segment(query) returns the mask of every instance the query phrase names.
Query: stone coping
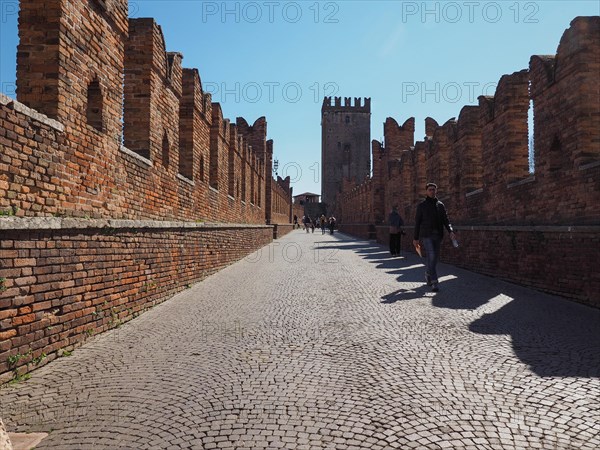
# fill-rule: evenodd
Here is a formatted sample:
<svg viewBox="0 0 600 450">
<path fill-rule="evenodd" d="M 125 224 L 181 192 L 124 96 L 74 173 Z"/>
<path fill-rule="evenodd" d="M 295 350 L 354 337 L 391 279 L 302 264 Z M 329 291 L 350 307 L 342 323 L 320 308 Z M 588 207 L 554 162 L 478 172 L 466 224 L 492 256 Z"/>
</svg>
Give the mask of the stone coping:
<svg viewBox="0 0 600 450">
<path fill-rule="evenodd" d="M 26 106 L 18 101 L 11 98 L 4 94 L 0 93 L 0 105 L 4 105 L 33 119 L 39 122 L 49 126 L 54 129 L 60 132 L 64 132 L 64 125 L 56 120 L 52 119 L 45 115 L 37 111 Z"/>
<path fill-rule="evenodd" d="M 138 162 L 142 164 L 142 166 L 149 167 L 153 167 L 153 164 L 151 160 L 133 151 L 122 145 L 120 145 L 119 148 L 120 151 L 134 158 L 134 161 Z"/>
<path fill-rule="evenodd" d="M 27 217 L 23 218 L 11 217 L 0 218 L 0 230 L 46 230 L 77 229 L 188 229 L 224 229 L 273 228 L 273 225 L 260 225 L 254 224 L 232 223 L 200 222 L 172 221 L 144 220 L 104 219 L 67 218 L 51 217 Z"/>
<path fill-rule="evenodd" d="M 555 226 L 529 226 L 507 225 L 453 225 L 453 228 L 457 231 L 496 231 L 519 232 L 555 232 L 564 233 L 562 232 L 575 233 L 600 232 L 600 225 L 592 225 L 570 226 L 571 225 Z M 368 223 L 351 223 L 349 224 L 340 224 L 340 227 L 346 226 L 354 226 L 358 225 L 363 226 L 368 226 Z M 415 224 L 405 224 L 404 227 L 405 231 L 412 230 Z M 377 228 L 389 228 L 389 225 L 376 225 Z"/>
</svg>

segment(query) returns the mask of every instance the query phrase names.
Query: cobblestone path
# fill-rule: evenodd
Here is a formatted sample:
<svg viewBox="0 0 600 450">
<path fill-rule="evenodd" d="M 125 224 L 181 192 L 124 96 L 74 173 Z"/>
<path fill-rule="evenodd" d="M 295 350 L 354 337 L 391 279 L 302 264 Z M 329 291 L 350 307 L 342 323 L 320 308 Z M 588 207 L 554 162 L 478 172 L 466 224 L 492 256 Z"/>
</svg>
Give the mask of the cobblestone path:
<svg viewBox="0 0 600 450">
<path fill-rule="evenodd" d="M 86 345 L 34 372 L 30 380 L 0 389 L 0 414 L 10 432 L 45 431 L 50 433 L 37 449 L 157 449 L 178 448 L 211 449 L 281 448 L 290 449 L 600 449 L 600 312 L 565 300 L 448 266 L 440 266 L 440 293 L 433 294 L 424 284 L 422 260 L 411 253 L 392 260 L 384 247 L 342 235 L 307 234 L 297 230 L 251 256 L 227 268 L 118 329 L 91 339 Z"/>
</svg>

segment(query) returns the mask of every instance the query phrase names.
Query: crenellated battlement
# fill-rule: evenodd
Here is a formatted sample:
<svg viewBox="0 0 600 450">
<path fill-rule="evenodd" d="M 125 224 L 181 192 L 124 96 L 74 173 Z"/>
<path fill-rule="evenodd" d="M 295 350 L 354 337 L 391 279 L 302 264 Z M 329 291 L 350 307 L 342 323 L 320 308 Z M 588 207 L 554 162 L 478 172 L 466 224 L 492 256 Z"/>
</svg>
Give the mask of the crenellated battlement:
<svg viewBox="0 0 600 450">
<path fill-rule="evenodd" d="M 322 108 L 322 112 L 365 112 L 370 113 L 371 109 L 371 98 L 364 98 L 364 104 L 362 98 L 355 98 L 353 103 L 351 97 L 345 97 L 343 106 L 342 104 L 342 97 L 324 97 Z"/>
<path fill-rule="evenodd" d="M 167 49 L 162 28 L 153 18 L 128 18 L 128 1 L 122 0 L 79 2 L 45 1 L 43 10 L 34 0 L 22 0 L 19 19 L 20 40 L 17 65 L 17 95 L 23 112 L 28 107 L 60 123 L 64 130 L 42 146 L 36 144 L 34 114 L 25 119 L 32 124 L 30 146 L 40 148 L 40 158 L 51 160 L 56 157 L 69 162 L 43 177 L 38 206 L 31 202 L 26 188 L 14 182 L 11 172 L 0 172 L 0 180 L 8 180 L 15 191 L 0 199 L 0 208 L 14 207 L 22 215 L 64 215 L 123 218 L 192 219 L 199 217 L 234 222 L 265 223 L 270 215 L 267 191 L 271 190 L 272 143 L 267 145 L 267 121 L 263 115 L 250 126 L 242 117 L 233 123 L 224 116 L 220 104 L 211 102 L 211 94 L 204 92 L 198 69 L 183 67 L 183 54 Z M 3 127 L 22 120 L 20 113 L 1 104 L 8 117 Z"/>
<path fill-rule="evenodd" d="M 410 118 L 401 126 L 392 118 L 387 118 L 384 127 L 385 146 L 374 140 L 372 145 L 373 177 L 361 187 L 346 183 L 341 195 L 341 222 L 351 224 L 361 222 L 383 224 L 392 205 L 398 205 L 408 224 L 413 220 L 416 206 L 423 197 L 426 181 L 438 183 L 438 195 L 451 212 L 452 222 L 467 233 L 470 227 L 507 227 L 600 226 L 600 210 L 595 199 L 600 191 L 600 40 L 600 17 L 577 17 L 563 35 L 555 55 L 532 56 L 528 68 L 501 77 L 493 96 L 480 96 L 477 105 L 463 106 L 457 119 L 451 118 L 442 125 L 430 117 L 425 119 L 425 139 L 413 143 L 414 119 Z M 588 300 L 597 294 L 597 289 L 581 282 L 581 274 L 564 275 L 565 267 L 560 262 L 565 254 L 583 254 L 578 246 L 569 250 L 546 251 L 539 246 L 540 235 L 534 236 L 528 244 L 516 243 L 513 232 L 509 247 L 503 250 L 515 260 L 537 261 L 555 275 L 543 281 L 542 288 Z M 481 254 L 470 254 L 469 258 L 453 257 L 453 262 L 477 269 L 488 265 L 487 250 Z M 480 245 L 506 241 L 506 236 L 494 229 Z M 513 279 L 516 275 L 497 267 L 487 272 Z M 517 279 L 541 286 L 536 273 Z M 591 265 L 597 258 L 596 251 L 584 261 Z M 480 239 L 469 234 L 464 239 Z M 533 130 L 528 128 L 533 115 Z M 500 264 L 510 265 L 505 258 Z M 549 261 L 557 261 L 551 269 Z M 369 200 L 365 206 L 365 195 Z"/>
<path fill-rule="evenodd" d="M 398 186 L 394 176 L 402 177 L 399 184 L 406 188 L 397 194 L 413 206 L 423 194 L 423 180 L 435 180 L 440 187 L 440 195 L 452 199 L 451 204 L 460 206 L 461 216 L 465 221 L 476 223 L 554 224 L 559 223 L 600 223 L 600 215 L 591 202 L 569 202 L 568 198 L 578 197 L 576 193 L 598 188 L 598 181 L 584 174 L 595 171 L 600 163 L 600 97 L 597 87 L 600 83 L 600 17 L 577 17 L 564 33 L 555 56 L 532 56 L 529 68 L 500 77 L 494 96 L 479 96 L 479 104 L 463 106 L 457 119 L 451 118 L 441 125 L 430 117 L 425 119 L 426 138 L 413 144 L 414 118 L 410 118 L 401 126 L 392 118 L 387 118 L 384 125 L 385 147 L 373 144 L 374 184 L 385 192 L 387 184 Z M 537 207 L 517 201 L 514 196 L 521 191 L 536 197 L 537 203 L 565 196 L 559 212 L 549 206 L 545 217 Z M 528 117 L 531 112 L 533 119 L 534 171 L 530 172 L 530 149 Z M 468 208 L 477 194 L 486 199 L 477 211 Z M 394 203 L 404 203 L 388 193 L 384 210 Z M 523 206 L 515 209 L 515 203 Z"/>
</svg>

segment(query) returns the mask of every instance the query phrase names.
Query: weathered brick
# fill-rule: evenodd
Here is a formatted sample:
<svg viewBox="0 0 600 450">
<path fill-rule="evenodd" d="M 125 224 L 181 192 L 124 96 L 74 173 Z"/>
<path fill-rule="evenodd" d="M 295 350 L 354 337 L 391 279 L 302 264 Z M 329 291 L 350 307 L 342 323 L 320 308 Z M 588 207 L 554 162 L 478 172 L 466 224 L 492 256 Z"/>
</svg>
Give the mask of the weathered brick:
<svg viewBox="0 0 600 450">
<path fill-rule="evenodd" d="M 13 317 L 17 315 L 18 314 L 18 310 L 16 309 L 10 309 L 6 310 L 0 310 L 0 320 Z"/>
<path fill-rule="evenodd" d="M 13 329 L 12 330 L 8 330 L 3 332 L 0 332 L 0 341 L 6 340 L 11 338 L 17 335 L 17 331 Z"/>
</svg>

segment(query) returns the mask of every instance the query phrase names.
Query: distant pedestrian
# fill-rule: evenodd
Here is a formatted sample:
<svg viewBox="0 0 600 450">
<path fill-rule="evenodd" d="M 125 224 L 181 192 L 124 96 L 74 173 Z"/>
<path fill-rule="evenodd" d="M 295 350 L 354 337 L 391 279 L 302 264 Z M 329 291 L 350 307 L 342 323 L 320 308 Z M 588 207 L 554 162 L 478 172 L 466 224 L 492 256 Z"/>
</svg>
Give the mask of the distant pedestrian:
<svg viewBox="0 0 600 450">
<path fill-rule="evenodd" d="M 436 196 L 437 190 L 437 185 L 430 182 L 426 184 L 427 197 L 418 205 L 416 212 L 413 245 L 417 248 L 420 246 L 419 239 L 422 239 L 426 254 L 426 279 L 427 285 L 432 287 L 432 291 L 436 293 L 439 289 L 438 284 L 437 266 L 445 227 L 450 234 L 451 239 L 456 239 L 455 233 L 449 221 L 446 209 L 443 203 L 439 201 Z"/>
<path fill-rule="evenodd" d="M 309 233 L 309 229 L 311 224 L 311 220 L 309 216 L 307 214 L 304 218 L 304 227 L 306 231 L 306 233 Z"/>
<path fill-rule="evenodd" d="M 329 219 L 329 226 L 330 234 L 332 235 L 334 234 L 335 224 L 336 226 L 336 221 L 335 217 L 331 216 Z"/>
<path fill-rule="evenodd" d="M 311 233 L 315 234 L 314 233 L 316 222 L 316 218 L 312 219 L 311 220 Z"/>
<path fill-rule="evenodd" d="M 322 214 L 320 218 L 320 227 L 323 235 L 324 233 L 325 235 L 326 225 L 327 220 L 324 214 Z"/>
<path fill-rule="evenodd" d="M 393 207 L 388 219 L 390 227 L 389 232 L 389 244 L 390 252 L 392 257 L 399 256 L 401 249 L 401 239 L 402 227 L 404 223 L 398 211 L 397 206 L 393 206 Z"/>
<path fill-rule="evenodd" d="M 294 215 L 293 218 L 293 229 L 299 228 L 298 220 L 298 216 L 296 215 Z"/>
</svg>

